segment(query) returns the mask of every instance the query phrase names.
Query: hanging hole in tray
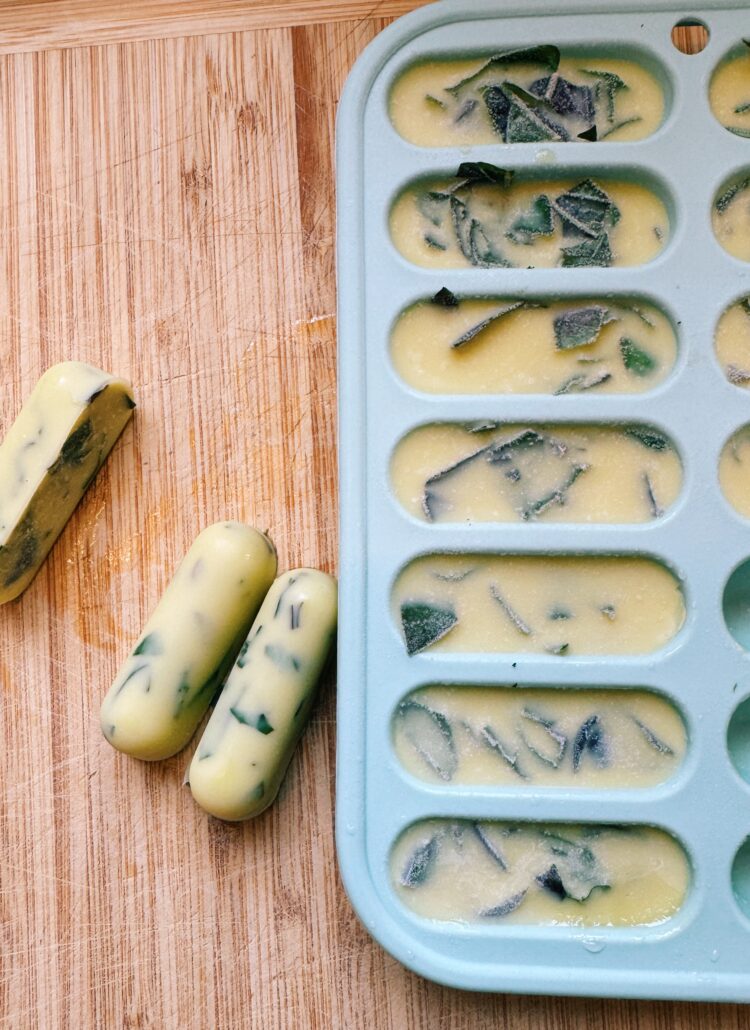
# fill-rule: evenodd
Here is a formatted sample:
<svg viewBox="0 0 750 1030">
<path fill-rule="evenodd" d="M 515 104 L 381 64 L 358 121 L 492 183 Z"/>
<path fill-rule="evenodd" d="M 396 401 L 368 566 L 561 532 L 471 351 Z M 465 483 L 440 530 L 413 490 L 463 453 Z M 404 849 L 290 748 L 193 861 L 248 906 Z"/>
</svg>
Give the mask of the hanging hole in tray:
<svg viewBox="0 0 750 1030">
<path fill-rule="evenodd" d="M 740 909 L 746 917 L 750 918 L 750 836 L 743 842 L 736 855 L 732 867 L 731 879 L 734 896 Z"/>
<path fill-rule="evenodd" d="M 723 611 L 725 622 L 729 631 L 736 641 L 745 651 L 750 650 L 750 558 L 739 565 L 730 576 L 724 589 L 723 600 Z"/>
<path fill-rule="evenodd" d="M 673 26 L 671 33 L 671 40 L 676 49 L 688 56 L 698 54 L 705 49 L 709 41 L 709 29 L 705 23 L 695 18 L 683 18 Z"/>
<path fill-rule="evenodd" d="M 750 783 L 750 696 L 737 706 L 730 720 L 727 735 L 728 750 L 733 764 L 739 774 L 746 782 Z"/>
</svg>

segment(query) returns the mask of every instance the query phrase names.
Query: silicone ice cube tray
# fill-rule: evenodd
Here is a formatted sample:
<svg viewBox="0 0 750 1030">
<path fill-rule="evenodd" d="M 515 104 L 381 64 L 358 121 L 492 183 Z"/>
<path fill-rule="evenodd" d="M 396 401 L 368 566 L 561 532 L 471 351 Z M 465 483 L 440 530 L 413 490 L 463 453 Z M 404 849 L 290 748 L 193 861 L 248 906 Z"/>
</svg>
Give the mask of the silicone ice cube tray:
<svg viewBox="0 0 750 1030">
<path fill-rule="evenodd" d="M 750 140 L 730 134 L 715 120 L 707 100 L 711 73 L 750 31 L 750 12 L 744 4 L 708 2 L 695 11 L 665 0 L 556 3 L 540 0 L 517 3 L 447 0 L 400 19 L 369 46 L 349 78 L 339 111 L 337 140 L 341 514 L 337 815 L 338 858 L 349 898 L 370 933 L 407 967 L 444 984 L 479 990 L 687 999 L 750 1000 L 750 565 L 750 524 L 728 505 L 718 485 L 721 448 L 736 429 L 750 421 L 750 394 L 727 381 L 714 355 L 715 323 L 728 305 L 750 291 L 750 265 L 732 258 L 717 242 L 711 227 L 711 205 L 727 178 L 750 167 Z M 522 821 L 648 824 L 668 830 L 684 845 L 692 870 L 688 897 L 676 916 L 658 925 L 625 928 L 458 923 L 420 919 L 401 904 L 392 887 L 388 857 L 400 833 L 415 821 L 431 817 Z M 411 690 L 430 683 L 649 687 L 671 698 L 685 717 L 689 739 L 687 760 L 675 778 L 654 788 L 608 791 L 431 785 L 407 776 L 394 756 L 391 725 L 396 704 Z M 664 430 L 675 442 L 685 469 L 682 496 L 664 518 L 644 525 L 429 524 L 408 516 L 392 495 L 388 468 L 395 445 L 409 430 L 424 423 L 480 419 L 514 423 L 647 422 Z M 586 658 L 515 654 L 407 654 L 390 606 L 394 580 L 411 558 L 431 552 L 647 555 L 666 563 L 681 579 L 688 616 L 678 636 L 654 655 Z M 651 393 L 625 395 L 426 395 L 403 384 L 388 357 L 391 328 L 401 311 L 445 286 L 461 297 L 642 297 L 665 310 L 677 329 L 679 356 L 671 375 Z M 421 175 L 454 173 L 466 160 L 491 162 L 505 168 L 574 176 L 623 175 L 657 184 L 667 203 L 672 232 L 662 254 L 648 265 L 624 268 L 428 270 L 401 258 L 389 235 L 388 210 L 405 185 Z M 477 56 L 543 42 L 614 56 L 626 48 L 656 69 L 665 91 L 665 118 L 655 135 L 637 142 L 502 143 L 458 148 L 421 148 L 399 137 L 388 116 L 389 89 L 401 71 L 425 56 Z M 707 24 L 711 37 L 703 53 L 687 56 L 675 49 L 669 36 L 676 21 L 692 15 Z"/>
</svg>

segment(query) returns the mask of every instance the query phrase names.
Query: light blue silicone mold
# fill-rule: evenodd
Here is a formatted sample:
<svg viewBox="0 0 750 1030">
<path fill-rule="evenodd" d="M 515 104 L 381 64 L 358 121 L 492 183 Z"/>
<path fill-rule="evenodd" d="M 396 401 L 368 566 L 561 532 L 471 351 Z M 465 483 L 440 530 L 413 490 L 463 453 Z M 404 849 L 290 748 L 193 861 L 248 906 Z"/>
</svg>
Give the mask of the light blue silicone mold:
<svg viewBox="0 0 750 1030">
<path fill-rule="evenodd" d="M 750 141 L 727 132 L 709 111 L 708 86 L 713 70 L 750 30 L 750 12 L 744 4 L 706 2 L 697 12 L 663 0 L 487 2 L 448 0 L 408 15 L 381 34 L 360 58 L 344 91 L 338 118 L 338 229 L 341 516 L 337 812 L 338 854 L 346 889 L 363 923 L 384 948 L 417 973 L 449 985 L 479 990 L 688 999 L 750 1000 L 750 844 L 750 738 L 750 655 L 737 641 L 750 642 L 750 574 L 736 576 L 723 613 L 724 588 L 732 572 L 750 557 L 750 524 L 730 509 L 718 486 L 718 460 L 727 437 L 750 420 L 750 393 L 728 383 L 715 358 L 713 340 L 716 322 L 727 305 L 750 290 L 750 265 L 729 257 L 712 235 L 711 202 L 727 177 L 750 166 Z M 659 925 L 636 928 L 478 925 L 424 920 L 402 907 L 390 883 L 389 856 L 393 843 L 412 821 L 435 816 L 486 819 L 650 824 L 664 828 L 682 841 L 691 862 L 692 880 L 686 903 L 675 917 Z M 654 789 L 609 791 L 441 786 L 418 782 L 403 772 L 393 754 L 390 726 L 394 708 L 407 691 L 434 683 L 651 687 L 671 697 L 686 717 L 689 754 L 678 776 Z M 685 468 L 682 497 L 663 519 L 639 526 L 503 525 L 428 525 L 407 516 L 390 493 L 389 464 L 394 446 L 405 433 L 424 422 L 482 419 L 516 422 L 644 421 L 662 427 L 677 444 Z M 407 655 L 389 606 L 392 587 L 399 570 L 413 557 L 431 551 L 653 555 L 673 568 L 682 580 L 689 615 L 681 632 L 666 648 L 649 656 L 588 659 L 532 655 Z M 444 286 L 462 296 L 642 296 L 666 310 L 678 329 L 679 359 L 671 377 L 654 391 L 640 395 L 494 396 L 428 396 L 403 385 L 390 365 L 388 336 L 401 310 Z M 454 173 L 461 160 L 483 160 L 517 170 L 537 168 L 540 151 L 548 152 L 544 172 L 617 176 L 623 170 L 658 184 L 668 200 L 672 234 L 660 258 L 637 268 L 426 270 L 401 258 L 388 237 L 388 209 L 406 182 L 426 173 Z M 420 148 L 401 139 L 388 120 L 388 89 L 401 70 L 423 56 L 483 54 L 542 42 L 609 53 L 627 47 L 662 70 L 667 109 L 662 127 L 648 139 L 631 143 L 496 144 L 461 148 Z M 693 15 L 706 23 L 711 39 L 702 54 L 683 56 L 669 40 L 674 22 Z"/>
</svg>

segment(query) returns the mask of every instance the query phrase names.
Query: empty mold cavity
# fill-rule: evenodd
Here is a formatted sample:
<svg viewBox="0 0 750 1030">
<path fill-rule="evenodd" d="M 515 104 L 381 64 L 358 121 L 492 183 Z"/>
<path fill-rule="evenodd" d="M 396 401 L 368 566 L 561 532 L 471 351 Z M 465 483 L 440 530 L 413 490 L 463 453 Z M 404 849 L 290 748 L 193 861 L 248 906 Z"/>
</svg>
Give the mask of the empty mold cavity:
<svg viewBox="0 0 750 1030">
<path fill-rule="evenodd" d="M 730 576 L 724 589 L 723 598 L 723 611 L 725 622 L 729 631 L 737 643 L 745 650 L 750 649 L 750 560 L 746 560 L 737 567 Z"/>
<path fill-rule="evenodd" d="M 644 523 L 660 517 L 675 501 L 682 485 L 682 464 L 671 440 L 660 431 L 649 425 L 500 424 L 487 419 L 468 423 L 435 424 L 418 427 L 399 443 L 391 461 L 391 477 L 395 495 L 409 514 L 428 522 L 489 522 Z"/>
<path fill-rule="evenodd" d="M 743 261 L 750 261 L 750 169 L 746 169 L 727 180 L 716 194 L 712 207 L 712 223 L 715 236 L 719 243 L 729 254 Z"/>
<path fill-rule="evenodd" d="M 406 651 L 411 655 L 421 652 L 530 653 L 553 656 L 562 662 L 569 655 L 644 654 L 658 650 L 678 633 L 685 619 L 685 603 L 678 579 L 662 564 L 645 557 L 530 555 L 436 554 L 421 556 L 405 567 L 394 584 L 392 600 L 394 621 L 399 626 Z M 566 613 L 564 620 L 555 616 L 560 610 Z"/>
<path fill-rule="evenodd" d="M 738 773 L 746 782 L 750 783 L 750 698 L 746 698 L 736 708 L 730 720 L 727 734 L 728 750 L 732 761 Z"/>
<path fill-rule="evenodd" d="M 588 789 L 620 789 L 649 787 L 669 779 L 683 763 L 687 743 L 684 723 L 674 707 L 660 695 L 644 690 L 550 688 L 437 686 L 415 690 L 400 702 L 393 716 L 393 745 L 401 765 L 412 775 L 427 782 L 511 787 L 521 789 L 540 786 Z M 748 779 L 750 775 L 750 705 L 744 729 Z M 568 613 L 560 607 L 554 615 L 563 622 Z"/>
<path fill-rule="evenodd" d="M 640 393 L 651 389 L 667 378 L 676 360 L 677 344 L 674 326 L 662 311 L 640 298 L 569 298 L 565 300 L 498 298 L 458 298 L 444 287 L 430 300 L 421 301 L 404 311 L 393 328 L 391 339 L 391 359 L 398 375 L 409 385 L 428 393 L 498 393 L 577 395 L 581 393 Z"/>
<path fill-rule="evenodd" d="M 622 47 L 615 53 L 568 51 L 549 44 L 458 58 L 434 58 L 418 62 L 399 75 L 392 88 L 389 103 L 390 117 L 398 134 L 420 146 L 463 146 L 477 144 L 639 140 L 651 135 L 662 123 L 665 105 L 662 85 L 642 53 L 630 54 Z"/>
<path fill-rule="evenodd" d="M 712 112 L 722 126 L 736 135 L 743 137 L 750 137 L 750 48 L 745 42 L 741 42 L 721 60 L 710 81 L 709 98 Z"/>
<path fill-rule="evenodd" d="M 554 824 L 432 819 L 413 824 L 400 836 L 391 852 L 392 885 L 403 904 L 421 917 L 498 926 L 513 924 L 626 927 L 658 924 L 674 916 L 684 902 L 690 883 L 690 867 L 683 847 L 670 835 L 654 827 Z"/>
<path fill-rule="evenodd" d="M 740 909 L 745 916 L 750 920 L 750 838 L 748 836 L 740 847 L 733 862 L 731 874 L 732 886 L 735 899 Z"/>
<path fill-rule="evenodd" d="M 669 232 L 669 218 L 663 200 L 651 189 L 626 173 L 602 176 L 586 170 L 576 177 L 542 176 L 535 172 L 512 173 L 482 162 L 460 164 L 456 175 L 417 180 L 406 187 L 393 205 L 390 217 L 391 238 L 402 255 L 416 265 L 431 268 L 483 267 L 488 268 L 595 267 L 640 265 L 651 261 L 663 248 Z"/>
<path fill-rule="evenodd" d="M 719 476 L 721 488 L 726 499 L 740 515 L 750 519 L 750 425 L 745 425 L 735 432 L 723 447 L 719 465 Z"/>
<path fill-rule="evenodd" d="M 746 296 L 736 301 L 724 311 L 717 325 L 715 336 L 715 349 L 717 358 L 729 382 L 745 389 L 750 388 L 750 297 Z"/>
</svg>

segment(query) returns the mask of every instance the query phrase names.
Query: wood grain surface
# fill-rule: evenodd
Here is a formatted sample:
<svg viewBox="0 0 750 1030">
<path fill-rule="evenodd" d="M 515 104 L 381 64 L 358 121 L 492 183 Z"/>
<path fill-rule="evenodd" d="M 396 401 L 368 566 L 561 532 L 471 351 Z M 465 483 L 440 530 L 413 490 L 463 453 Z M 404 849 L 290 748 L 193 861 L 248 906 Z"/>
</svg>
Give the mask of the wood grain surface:
<svg viewBox="0 0 750 1030">
<path fill-rule="evenodd" d="M 334 683 L 330 681 L 275 807 L 250 825 L 230 826 L 205 818 L 181 783 L 190 752 L 163 763 L 144 765 L 114 753 L 98 732 L 98 705 L 110 681 L 191 540 L 206 523 L 232 516 L 270 530 L 284 568 L 303 563 L 336 571 L 335 328 L 333 145 L 335 107 L 345 74 L 362 48 L 392 16 L 415 4 L 244 0 L 4 2 L 0 3 L 0 430 L 5 431 L 43 368 L 60 359 L 80 358 L 133 378 L 139 405 L 136 416 L 32 587 L 19 601 L 0 610 L 0 680 L 2 695 L 0 818 L 0 1018 L 5 1028 L 61 1028 L 314 1028 L 468 1030 L 473 1027 L 715 1030 L 750 1026 L 748 1010 L 739 1007 L 634 1003 L 473 995 L 440 988 L 404 970 L 372 941 L 353 915 L 339 881 L 334 854 Z"/>
</svg>

